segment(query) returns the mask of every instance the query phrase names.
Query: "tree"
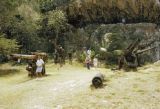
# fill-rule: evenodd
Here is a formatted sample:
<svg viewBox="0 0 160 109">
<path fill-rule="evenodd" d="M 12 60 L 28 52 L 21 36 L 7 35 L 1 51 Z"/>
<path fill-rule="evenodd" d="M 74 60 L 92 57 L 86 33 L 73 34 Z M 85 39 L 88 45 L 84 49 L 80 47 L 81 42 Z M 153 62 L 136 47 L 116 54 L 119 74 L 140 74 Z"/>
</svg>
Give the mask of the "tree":
<svg viewBox="0 0 160 109">
<path fill-rule="evenodd" d="M 50 11 L 48 14 L 48 27 L 52 30 L 50 31 L 55 32 L 55 36 L 52 36 L 52 37 L 54 41 L 53 40 L 54 46 L 55 48 L 57 46 L 57 42 L 59 35 L 58 37 L 59 31 L 64 30 L 67 24 L 67 20 L 65 15 L 63 11 L 59 10 L 53 10 L 55 11 Z"/>
<path fill-rule="evenodd" d="M 54 10 L 58 7 L 61 6 L 68 4 L 71 0 L 39 0 L 40 9 L 42 13 L 43 13 Z"/>
<path fill-rule="evenodd" d="M 5 34 L 1 35 L 0 36 L 0 54 L 9 54 L 18 50 L 19 46 L 18 44 L 17 46 L 17 41 L 13 39 L 13 40 L 5 38 L 4 35 Z"/>
<path fill-rule="evenodd" d="M 16 13 L 14 13 L 17 6 L 21 4 L 21 2 L 19 2 L 23 0 L 1 0 L 0 1 L 0 5 L 1 3 L 0 10 L 0 31 L 1 31 L 8 21 L 9 19 L 10 21 L 10 17 L 14 15 Z"/>
<path fill-rule="evenodd" d="M 27 53 L 32 51 L 41 50 L 42 48 L 42 46 L 46 49 L 44 46 L 45 45 L 45 41 L 41 38 L 38 37 L 37 32 L 39 28 L 41 28 L 40 22 L 41 18 L 41 14 L 39 12 L 37 8 L 37 6 L 33 5 L 30 4 L 34 2 L 29 1 L 31 2 L 24 2 L 16 7 L 14 11 L 10 16 L 9 19 L 6 19 L 6 23 L 4 24 L 2 30 L 1 28 L 2 33 L 6 34 L 5 37 L 11 39 L 16 39 L 19 45 L 21 45 L 20 50 L 21 53 Z M 41 44 L 41 46 L 38 45 Z"/>
</svg>

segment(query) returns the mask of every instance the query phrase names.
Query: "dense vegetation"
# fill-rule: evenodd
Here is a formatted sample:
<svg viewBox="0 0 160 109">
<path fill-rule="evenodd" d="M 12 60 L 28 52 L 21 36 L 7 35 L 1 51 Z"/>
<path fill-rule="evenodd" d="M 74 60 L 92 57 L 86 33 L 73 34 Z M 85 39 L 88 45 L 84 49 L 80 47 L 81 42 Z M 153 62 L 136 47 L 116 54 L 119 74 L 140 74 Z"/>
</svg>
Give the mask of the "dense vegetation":
<svg viewBox="0 0 160 109">
<path fill-rule="evenodd" d="M 75 51 L 75 50 L 79 51 L 85 46 L 90 47 L 98 52 L 99 47 L 107 48 L 110 52 L 119 49 L 123 49 L 126 45 L 137 37 L 141 37 L 145 35 L 145 33 L 140 33 L 136 34 L 136 30 L 135 27 L 124 30 L 127 27 L 115 26 L 110 28 L 105 24 L 118 23 L 134 23 L 147 22 L 154 23 L 158 25 L 160 20 L 160 4 L 158 0 L 100 0 L 102 1 L 96 0 L 1 0 L 0 3 L 1 4 L 0 11 L 0 42 L 6 41 L 6 43 L 0 43 L 0 54 L 5 54 L 10 53 L 16 51 L 19 47 L 18 53 L 27 53 L 38 50 L 44 51 L 49 53 L 53 53 L 56 45 L 61 44 L 65 48 L 66 52 L 70 50 Z M 106 33 L 114 33 L 112 38 L 110 39 L 112 43 L 109 45 L 104 45 L 102 38 Z M 126 40 L 126 43 L 120 43 L 116 41 Z M 13 47 L 8 47 L 8 43 L 12 43 L 11 46 Z M 157 30 L 157 26 L 153 26 L 153 29 Z M 115 45 L 120 48 L 118 48 L 111 45 Z M 7 48 L 8 52 L 4 52 Z M 127 38 L 126 36 L 131 36 Z"/>
</svg>

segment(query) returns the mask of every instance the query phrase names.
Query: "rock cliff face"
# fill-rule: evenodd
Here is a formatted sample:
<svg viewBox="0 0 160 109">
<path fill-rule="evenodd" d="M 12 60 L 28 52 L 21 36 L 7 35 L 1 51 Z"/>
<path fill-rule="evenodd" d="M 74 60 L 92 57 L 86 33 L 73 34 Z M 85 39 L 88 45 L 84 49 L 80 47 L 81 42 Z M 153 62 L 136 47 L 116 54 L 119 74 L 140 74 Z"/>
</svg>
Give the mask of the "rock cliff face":
<svg viewBox="0 0 160 109">
<path fill-rule="evenodd" d="M 85 47 L 83 46 L 90 47 L 91 47 L 97 50 L 94 50 L 98 52 L 99 47 L 106 48 L 108 52 L 110 52 L 111 56 L 113 56 L 113 54 L 112 54 L 114 50 L 121 50 L 126 48 L 127 46 L 138 38 L 142 39 L 141 45 L 146 45 L 157 38 L 159 38 L 158 35 L 160 35 L 157 24 L 159 24 L 160 22 L 160 4 L 159 0 L 62 0 L 65 1 L 65 6 L 63 2 L 62 5 L 58 5 L 58 8 L 64 10 L 66 13 L 66 17 L 67 15 L 68 23 L 73 26 L 72 27 L 70 35 L 67 36 L 74 40 L 73 41 L 72 43 L 77 43 L 76 39 L 77 40 L 80 41 L 76 45 L 75 49 Z M 153 58 L 155 53 L 149 53 L 148 51 L 147 55 L 150 54 L 150 58 L 147 59 L 149 59 Z M 68 42 L 71 43 L 71 40 Z M 141 47 L 141 49 L 143 48 L 145 47 Z"/>
<path fill-rule="evenodd" d="M 122 22 L 122 18 L 123 20 L 123 22 L 130 23 L 144 22 L 148 22 L 159 23 L 160 17 L 160 5 L 158 0 L 76 0 L 72 2 L 66 7 L 66 10 L 68 17 L 70 23 L 76 26 L 82 26 L 93 23 L 117 23 Z"/>
</svg>

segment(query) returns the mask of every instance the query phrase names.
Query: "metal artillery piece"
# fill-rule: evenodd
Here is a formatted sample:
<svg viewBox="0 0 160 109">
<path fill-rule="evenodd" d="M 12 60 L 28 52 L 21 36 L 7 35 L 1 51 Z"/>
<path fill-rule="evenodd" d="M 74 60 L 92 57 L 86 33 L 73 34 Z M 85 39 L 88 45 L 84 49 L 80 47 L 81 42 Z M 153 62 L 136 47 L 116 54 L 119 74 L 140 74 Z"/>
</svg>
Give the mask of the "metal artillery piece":
<svg viewBox="0 0 160 109">
<path fill-rule="evenodd" d="M 38 57 L 38 56 L 42 56 L 41 57 L 44 61 L 45 63 L 47 60 L 47 54 L 43 52 L 32 52 L 31 55 L 21 54 L 11 54 L 10 56 L 10 60 L 16 60 L 14 61 L 23 60 L 27 60 L 28 61 L 28 65 L 27 65 L 26 69 L 28 72 L 28 76 L 32 76 L 31 77 L 35 75 L 36 69 L 36 61 Z M 46 71 L 45 70 L 45 65 L 43 66 L 42 75 L 45 75 Z"/>
<path fill-rule="evenodd" d="M 48 59 L 47 53 L 43 52 L 31 52 L 32 55 L 36 55 L 36 57 L 41 56 L 42 59 L 46 62 Z"/>
<path fill-rule="evenodd" d="M 36 55 L 32 55 L 20 54 L 11 54 L 10 56 L 10 60 L 15 60 L 15 61 L 19 59 L 24 59 L 28 60 L 37 59 L 37 56 Z"/>
<path fill-rule="evenodd" d="M 138 55 L 150 50 L 157 48 L 155 47 L 149 47 L 147 46 L 149 46 L 155 41 L 152 41 L 149 43 L 142 46 L 141 44 L 140 46 L 140 42 L 141 42 L 138 38 L 137 40 L 129 45 L 125 51 L 124 49 L 124 53 L 119 60 L 119 66 L 118 68 L 119 70 L 123 68 L 123 69 L 128 70 L 126 69 L 131 68 L 136 69 L 140 64 L 139 60 Z M 138 48 L 143 48 L 142 50 L 138 50 Z M 143 49 L 146 47 L 148 47 L 149 48 Z"/>
<path fill-rule="evenodd" d="M 10 57 L 11 60 L 16 60 L 20 59 L 29 60 L 37 60 L 38 56 L 42 56 L 40 57 L 45 61 L 47 61 L 47 54 L 43 52 L 32 52 L 31 55 L 21 54 L 11 54 Z"/>
<path fill-rule="evenodd" d="M 104 75 L 100 73 L 98 73 L 95 77 L 94 76 L 92 80 L 92 84 L 95 88 L 99 88 L 103 86 L 104 79 Z"/>
<path fill-rule="evenodd" d="M 119 60 L 119 68 L 117 69 L 121 69 L 125 67 L 126 68 L 127 67 L 132 68 L 136 68 L 138 66 L 138 62 L 136 54 L 134 53 L 134 49 L 137 47 L 140 42 L 140 40 L 138 39 L 133 43 L 132 43 L 128 46 L 126 50 L 124 50 L 124 53 Z"/>
</svg>

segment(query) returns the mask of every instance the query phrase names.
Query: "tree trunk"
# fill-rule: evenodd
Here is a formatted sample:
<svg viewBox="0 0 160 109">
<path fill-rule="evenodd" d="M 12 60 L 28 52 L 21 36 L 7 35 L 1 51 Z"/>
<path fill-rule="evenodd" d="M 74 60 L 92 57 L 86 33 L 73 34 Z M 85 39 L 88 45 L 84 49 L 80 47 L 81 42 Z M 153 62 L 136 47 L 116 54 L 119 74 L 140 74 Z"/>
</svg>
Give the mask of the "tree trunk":
<svg viewBox="0 0 160 109">
<path fill-rule="evenodd" d="M 57 45 L 58 33 L 58 29 L 56 29 L 56 36 L 53 42 L 54 45 L 53 45 L 55 49 L 57 49 Z"/>
</svg>

